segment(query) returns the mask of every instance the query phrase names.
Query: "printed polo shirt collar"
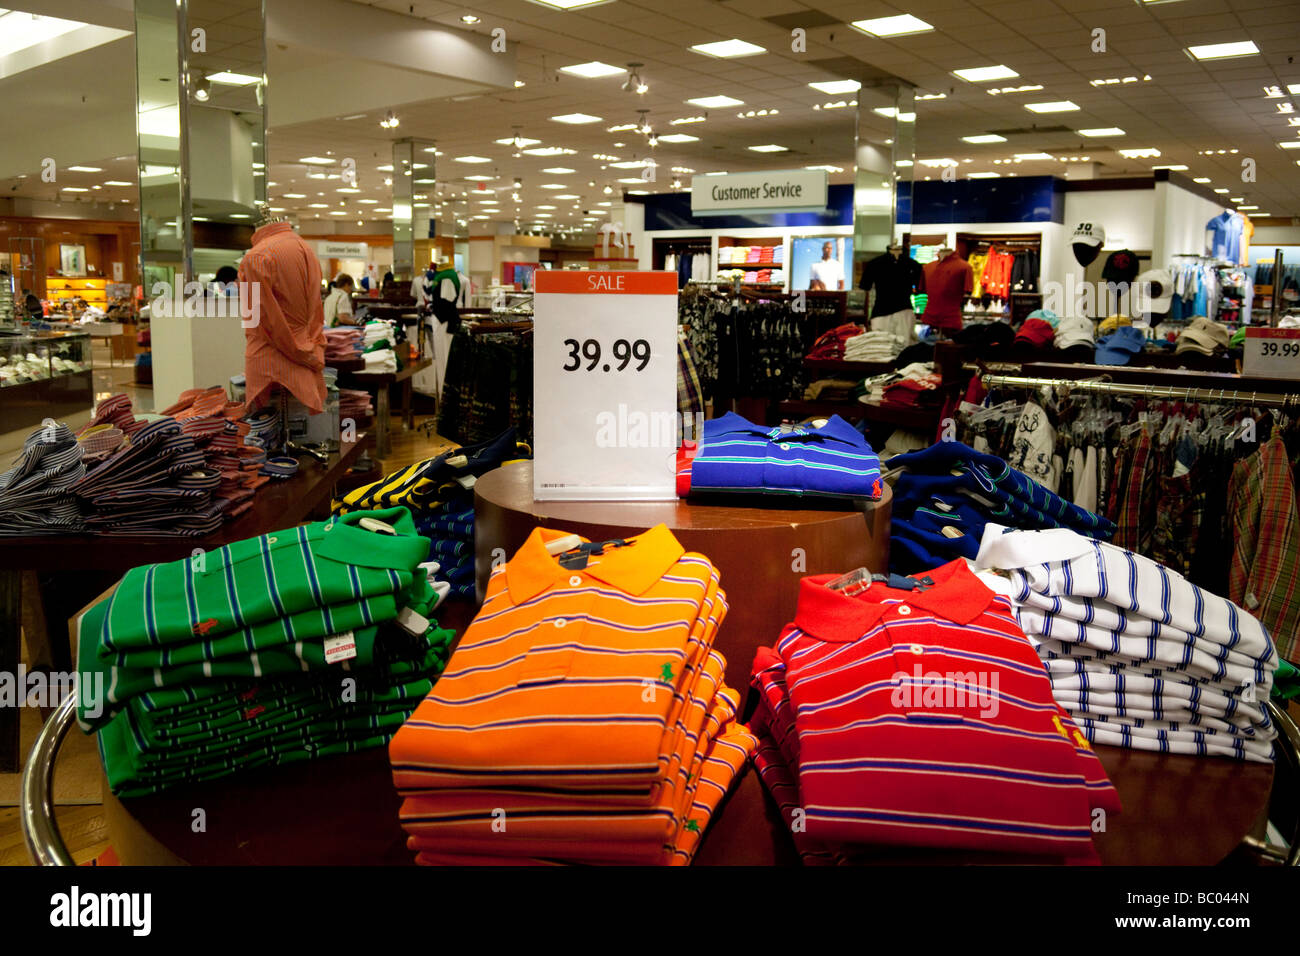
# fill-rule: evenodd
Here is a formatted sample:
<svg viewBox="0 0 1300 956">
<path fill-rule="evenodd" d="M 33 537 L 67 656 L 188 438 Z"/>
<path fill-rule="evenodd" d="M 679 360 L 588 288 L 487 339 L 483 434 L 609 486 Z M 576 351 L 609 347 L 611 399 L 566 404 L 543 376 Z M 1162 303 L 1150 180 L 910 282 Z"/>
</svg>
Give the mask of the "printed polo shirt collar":
<svg viewBox="0 0 1300 956">
<path fill-rule="evenodd" d="M 865 597 L 898 597 L 904 602 L 961 625 L 969 624 L 985 612 L 994 599 L 994 593 L 969 570 L 963 559 L 957 559 L 926 573 L 937 583 L 926 590 L 905 591 L 890 588 L 878 582 L 863 594 L 850 597 L 824 586 L 838 575 L 829 574 L 808 576 L 801 580 L 795 623 L 798 628 L 816 639 L 833 643 L 847 643 L 857 640 L 878 623 L 888 608 Z"/>
<path fill-rule="evenodd" d="M 853 426 L 837 415 L 832 415 L 825 425 L 819 428 L 803 425 L 795 426 L 794 431 L 782 431 L 779 427 L 759 426 L 732 411 L 719 418 L 705 422 L 704 437 L 715 439 L 727 434 L 744 433 L 764 437 L 776 441 L 797 439 L 802 436 L 834 439 L 856 445 L 862 444 L 863 436 Z"/>
<path fill-rule="evenodd" d="M 581 572 L 634 595 L 642 594 L 665 574 L 686 551 L 663 523 L 629 539 L 629 546 L 607 549 L 599 559 Z M 561 566 L 557 557 L 547 552 L 545 543 L 568 534 L 562 531 L 536 527 L 506 566 L 507 585 L 512 603 L 521 604 L 576 573 Z"/>
</svg>

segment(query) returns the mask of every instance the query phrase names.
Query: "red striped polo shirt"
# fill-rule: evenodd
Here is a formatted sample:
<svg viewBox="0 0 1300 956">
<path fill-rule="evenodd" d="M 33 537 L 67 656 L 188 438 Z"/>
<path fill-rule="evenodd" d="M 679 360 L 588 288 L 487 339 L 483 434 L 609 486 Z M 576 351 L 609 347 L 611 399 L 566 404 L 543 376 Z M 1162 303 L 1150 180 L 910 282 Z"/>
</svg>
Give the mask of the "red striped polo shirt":
<svg viewBox="0 0 1300 956">
<path fill-rule="evenodd" d="M 787 626 L 775 648 L 783 666 L 798 742 L 798 781 L 809 837 L 823 843 L 871 843 L 977 850 L 1096 860 L 1091 841 L 1092 805 L 1118 810 L 1118 799 L 1108 782 L 1087 784 L 1101 769 L 1079 757 L 1082 746 L 1053 700 L 1050 684 L 1038 656 L 1017 625 L 1006 597 L 993 594 L 959 559 L 927 573 L 933 585 L 910 591 L 876 583 L 855 597 L 824 587 L 834 575 L 803 578 L 795 622 Z"/>
</svg>

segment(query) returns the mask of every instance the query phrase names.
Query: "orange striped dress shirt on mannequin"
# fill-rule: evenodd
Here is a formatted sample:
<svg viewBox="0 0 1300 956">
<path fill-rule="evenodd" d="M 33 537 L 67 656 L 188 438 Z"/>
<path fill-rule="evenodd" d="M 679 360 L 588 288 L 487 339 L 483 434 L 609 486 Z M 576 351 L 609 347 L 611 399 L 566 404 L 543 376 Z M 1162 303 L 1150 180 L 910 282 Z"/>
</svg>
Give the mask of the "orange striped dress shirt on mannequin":
<svg viewBox="0 0 1300 956">
<path fill-rule="evenodd" d="M 238 271 L 246 347 L 245 358 L 246 401 L 250 410 L 263 402 L 275 385 L 285 388 L 315 415 L 323 410 L 326 394 L 322 371 L 324 364 L 323 304 L 320 293 L 322 276 L 316 254 L 286 221 L 265 225 L 254 232 L 252 249 L 241 260 Z M 257 285 L 256 298 L 252 292 L 253 283 Z"/>
</svg>

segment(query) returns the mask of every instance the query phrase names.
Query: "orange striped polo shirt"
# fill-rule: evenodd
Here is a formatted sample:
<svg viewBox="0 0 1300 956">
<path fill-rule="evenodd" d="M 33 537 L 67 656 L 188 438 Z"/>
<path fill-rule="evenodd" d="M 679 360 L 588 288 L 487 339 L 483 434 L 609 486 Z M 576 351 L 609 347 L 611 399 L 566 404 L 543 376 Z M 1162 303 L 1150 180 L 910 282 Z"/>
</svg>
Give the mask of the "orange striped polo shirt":
<svg viewBox="0 0 1300 956">
<path fill-rule="evenodd" d="M 257 407 L 277 384 L 290 392 L 314 414 L 323 411 L 326 394 L 322 370 L 324 366 L 324 312 L 320 293 L 322 277 L 317 256 L 287 222 L 267 224 L 254 232 L 252 249 L 242 258 L 239 267 L 241 310 L 245 323 L 246 349 L 245 353 L 246 403 L 250 409 Z M 252 295 L 252 284 L 258 285 L 256 300 Z"/>
</svg>

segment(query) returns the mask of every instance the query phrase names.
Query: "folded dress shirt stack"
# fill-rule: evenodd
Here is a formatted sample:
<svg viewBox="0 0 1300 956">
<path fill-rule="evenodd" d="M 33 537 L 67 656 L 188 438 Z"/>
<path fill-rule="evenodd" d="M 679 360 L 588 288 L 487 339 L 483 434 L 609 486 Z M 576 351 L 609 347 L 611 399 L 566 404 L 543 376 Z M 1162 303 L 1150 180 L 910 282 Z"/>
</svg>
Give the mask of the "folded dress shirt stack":
<svg viewBox="0 0 1300 956">
<path fill-rule="evenodd" d="M 333 362 L 350 361 L 360 357 L 364 347 L 364 331 L 358 326 L 338 326 L 323 330 L 326 339 L 324 358 L 327 365 Z"/>
<path fill-rule="evenodd" d="M 883 493 L 878 458 L 863 435 L 837 415 L 819 428 L 806 425 L 768 427 L 754 424 L 731 411 L 724 416 L 704 422 L 700 442 L 686 442 L 677 452 L 677 488 L 679 496 L 704 493 L 805 495 L 819 497 L 879 499 Z"/>
<path fill-rule="evenodd" d="M 1009 596 L 1022 629 L 1036 645 L 1050 678 L 1055 698 L 1093 742 L 1153 751 L 1222 756 L 1255 761 L 1271 761 L 1276 732 L 1265 707 L 1279 660 L 1265 626 L 1235 603 L 1197 587 L 1174 570 L 1112 544 L 1096 541 L 1066 529 L 1016 531 L 991 523 L 986 526 L 974 567 L 1005 573 L 1006 577 L 984 577 Z"/>
<path fill-rule="evenodd" d="M 852 323 L 846 323 L 824 332 L 818 337 L 806 358 L 812 360 L 841 360 L 845 358 L 845 350 L 846 342 L 854 337 L 862 334 L 865 330 L 862 326 Z"/>
<path fill-rule="evenodd" d="M 716 808 L 753 750 L 755 739 L 735 721 L 737 694 L 722 683 L 725 661 L 711 646 L 727 606 L 716 569 L 704 555 L 686 552 L 665 525 L 628 539 L 584 545 L 556 555 L 546 545 L 569 536 L 538 527 L 509 562 L 492 573 L 483 607 L 460 641 L 439 683 L 392 739 L 389 750 L 396 788 L 403 795 L 400 819 L 418 863 L 569 863 L 688 864 Z"/>
<path fill-rule="evenodd" d="M 817 575 L 801 580 L 795 621 L 785 627 L 774 648 L 759 647 L 754 663 L 751 729 L 759 739 L 755 765 L 782 812 L 803 858 L 810 863 L 848 862 L 899 847 L 1008 854 L 1041 862 L 1096 863 L 1091 837 L 1097 814 L 1120 812 L 1119 798 L 1086 739 L 1053 701 L 1052 689 L 1033 647 L 1018 627 L 1009 599 L 990 590 L 959 560 L 917 576 Z"/>
<path fill-rule="evenodd" d="M 76 500 L 70 491 L 85 475 L 84 452 L 77 439 L 65 424 L 46 418 L 41 426 L 29 435 L 19 456 L 11 468 L 0 475 L 0 536 L 21 536 L 25 535 L 80 532 L 84 526 Z"/>
<path fill-rule="evenodd" d="M 396 339 L 392 323 L 384 320 L 374 320 L 364 325 L 362 341 L 363 352 L 362 356 L 365 361 L 364 373 L 391 373 L 397 371 L 397 361 L 394 347 Z"/>
<path fill-rule="evenodd" d="M 219 473 L 207 467 L 202 452 L 174 419 L 164 417 L 148 423 L 131 437 L 131 442 L 86 472 L 69 490 L 78 499 L 87 531 L 125 535 L 173 535 L 199 537 L 217 529 L 224 519 L 213 498 L 221 479 Z"/>
<path fill-rule="evenodd" d="M 978 452 L 959 442 L 945 441 L 922 450 L 892 457 L 885 464 L 890 472 L 901 469 L 892 485 L 890 569 L 903 573 L 928 569 L 957 557 L 973 559 L 978 552 L 985 527 L 990 522 L 1025 529 L 1068 527 L 1090 537 L 1110 538 L 1116 529 L 1111 521 L 1064 500 L 998 457 Z"/>
<path fill-rule="evenodd" d="M 187 781 L 210 779 L 246 768 L 383 745 L 431 686 L 447 659 L 453 635 L 426 618 L 434 596 L 421 565 L 427 546 L 405 508 L 354 514 L 237 542 L 181 561 L 129 570 L 113 594 L 83 615 L 78 628 L 78 721 L 87 733 L 99 731 L 99 744 L 112 791 L 123 796 L 152 792 Z M 365 517 L 386 524 L 394 533 L 362 527 Z"/>
<path fill-rule="evenodd" d="M 373 401 L 369 392 L 356 389 L 339 389 L 339 414 L 341 422 L 349 420 L 356 422 L 371 418 L 374 414 Z"/>
</svg>

